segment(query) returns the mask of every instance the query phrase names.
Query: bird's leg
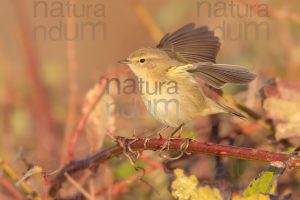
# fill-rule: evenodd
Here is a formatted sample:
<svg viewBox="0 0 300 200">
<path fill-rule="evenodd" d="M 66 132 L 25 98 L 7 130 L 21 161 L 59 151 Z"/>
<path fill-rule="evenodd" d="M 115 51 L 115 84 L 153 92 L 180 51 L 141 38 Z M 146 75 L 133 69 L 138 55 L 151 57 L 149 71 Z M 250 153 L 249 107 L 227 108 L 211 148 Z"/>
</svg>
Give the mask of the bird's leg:
<svg viewBox="0 0 300 200">
<path fill-rule="evenodd" d="M 167 125 L 165 125 L 157 131 L 157 133 L 159 136 L 159 138 L 162 138 L 161 132 L 162 132 L 170 127 Z"/>
<path fill-rule="evenodd" d="M 169 150 L 169 146 L 172 139 L 174 139 L 173 137 L 184 125 L 184 123 L 182 124 L 175 129 L 164 143 L 160 151 L 160 152 L 166 149 Z M 160 134 L 160 139 L 162 138 Z"/>
<path fill-rule="evenodd" d="M 170 138 L 172 138 L 181 128 L 182 130 L 182 128 L 184 125 L 184 123 L 183 123 L 179 126 L 171 133 Z"/>
<path fill-rule="evenodd" d="M 178 138 L 181 138 L 182 137 L 183 125 L 179 131 Z"/>
</svg>

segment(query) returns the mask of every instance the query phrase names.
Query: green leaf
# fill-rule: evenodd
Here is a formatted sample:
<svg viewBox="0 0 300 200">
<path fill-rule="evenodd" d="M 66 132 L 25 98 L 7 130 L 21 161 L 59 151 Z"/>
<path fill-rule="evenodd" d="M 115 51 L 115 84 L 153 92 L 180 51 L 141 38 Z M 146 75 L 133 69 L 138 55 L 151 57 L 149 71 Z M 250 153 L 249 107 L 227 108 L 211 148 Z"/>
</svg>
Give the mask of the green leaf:
<svg viewBox="0 0 300 200">
<path fill-rule="evenodd" d="M 281 162 L 274 162 L 276 163 L 271 163 L 264 171 L 259 174 L 259 176 L 254 179 L 246 189 L 243 194 L 245 197 L 249 197 L 249 196 L 262 193 L 263 194 L 273 194 L 275 191 L 276 187 L 276 183 L 277 177 L 281 175 L 285 169 L 284 167 L 280 166 Z"/>
<path fill-rule="evenodd" d="M 231 199 L 234 200 L 270 200 L 270 197 L 268 195 L 258 194 L 254 194 L 256 195 L 252 195 L 248 197 L 239 196 L 239 195 L 237 196 L 235 196 Z"/>
</svg>

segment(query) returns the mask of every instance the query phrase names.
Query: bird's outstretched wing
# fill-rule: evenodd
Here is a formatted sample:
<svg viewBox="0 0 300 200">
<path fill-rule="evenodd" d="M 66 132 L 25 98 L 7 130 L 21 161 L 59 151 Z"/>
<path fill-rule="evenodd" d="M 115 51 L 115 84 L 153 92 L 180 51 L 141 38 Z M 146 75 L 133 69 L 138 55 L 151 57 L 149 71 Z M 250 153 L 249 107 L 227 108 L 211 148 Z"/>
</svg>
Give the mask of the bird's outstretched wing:
<svg viewBox="0 0 300 200">
<path fill-rule="evenodd" d="M 247 68 L 241 66 L 228 64 L 217 64 L 206 62 L 208 63 L 197 63 L 193 64 L 193 67 L 187 70 L 188 72 L 192 73 L 196 77 L 200 78 L 203 80 L 209 85 L 215 88 L 219 89 L 228 83 L 237 84 L 246 84 L 250 82 L 256 78 L 256 75 L 248 70 Z"/>
<path fill-rule="evenodd" d="M 157 47 L 167 52 L 170 57 L 186 64 L 190 63 L 205 62 L 211 62 L 215 63 L 215 59 L 220 47 L 220 43 L 218 37 L 215 36 L 213 31 L 209 31 L 207 27 L 203 27 L 195 28 L 195 24 L 188 24 L 179 29 L 171 34 L 166 34 L 161 40 Z"/>
</svg>

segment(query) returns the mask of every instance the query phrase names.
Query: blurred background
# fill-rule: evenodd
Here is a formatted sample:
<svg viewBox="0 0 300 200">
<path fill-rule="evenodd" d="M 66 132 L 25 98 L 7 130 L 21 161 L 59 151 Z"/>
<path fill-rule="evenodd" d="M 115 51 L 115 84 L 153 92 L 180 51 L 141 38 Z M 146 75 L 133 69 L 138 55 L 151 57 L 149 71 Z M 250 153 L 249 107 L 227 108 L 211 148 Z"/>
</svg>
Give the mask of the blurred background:
<svg viewBox="0 0 300 200">
<path fill-rule="evenodd" d="M 272 127 L 277 127 L 273 116 L 291 107 L 295 113 L 300 106 L 288 107 L 295 99 L 299 100 L 299 96 L 295 96 L 299 91 L 300 61 L 300 2 L 295 0 L 286 1 L 220 0 L 207 1 L 203 0 L 151 0 L 127 0 L 123 1 L 107 0 L 69 1 L 57 0 L 14 0 L 1 2 L 0 15 L 0 159 L 8 163 L 21 176 L 33 165 L 41 166 L 45 171 L 54 171 L 72 159 L 78 159 L 92 154 L 114 143 L 108 135 L 137 136 L 151 135 L 161 125 L 147 114 L 137 94 L 123 92 L 125 79 L 135 79 L 133 74 L 117 61 L 125 58 L 136 49 L 156 45 L 164 34 L 176 30 L 185 24 L 193 22 L 198 26 L 208 26 L 220 39 L 222 44 L 217 59 L 217 63 L 229 63 L 245 66 L 259 75 L 249 86 L 227 86 L 223 91 L 255 112 L 262 118 L 265 124 L 254 120 L 244 121 L 221 115 L 197 119 L 183 129 L 183 136 L 200 140 L 283 152 L 298 145 L 298 134 L 290 137 L 279 136 L 278 130 L 271 129 L 265 119 L 273 120 Z M 173 168 L 181 167 L 188 173 L 196 175 L 200 183 L 209 183 L 221 189 L 228 198 L 232 192 L 238 192 L 246 187 L 265 165 L 255 161 L 244 161 L 233 159 L 220 159 L 205 155 L 188 156 L 176 161 L 164 161 L 154 152 L 146 152 L 139 164 L 148 169 L 145 179 L 150 182 L 152 187 L 133 178 L 136 173 L 127 158 L 115 158 L 100 166 L 93 185 L 97 192 L 96 199 L 172 199 L 169 189 Z M 264 106 L 263 101 L 266 97 L 259 92 L 271 79 L 290 82 L 284 86 L 286 92 L 284 97 L 290 95 L 286 107 L 279 101 L 283 108 L 277 112 L 270 113 L 274 105 Z M 300 198 L 299 188 L 300 175 L 299 171 L 290 171 L 281 176 L 278 183 L 278 193 L 281 197 L 292 192 L 294 200 Z M 9 184 L 4 176 L 0 172 L 0 199 L 16 199 L 15 193 L 8 190 Z M 46 196 L 47 186 L 41 177 L 34 177 L 27 182 L 42 196 Z M 104 80 L 110 80 L 115 77 L 119 80 L 109 84 L 109 89 L 103 91 Z M 75 189 L 70 186 L 61 193 L 73 194 Z M 300 122 L 299 114 L 291 119 L 293 123 Z M 116 184 L 125 180 L 134 180 L 121 186 Z M 88 183 L 87 179 L 81 180 L 83 185 Z M 300 130 L 293 127 L 294 132 Z M 85 121 L 84 116 L 89 116 Z"/>
</svg>

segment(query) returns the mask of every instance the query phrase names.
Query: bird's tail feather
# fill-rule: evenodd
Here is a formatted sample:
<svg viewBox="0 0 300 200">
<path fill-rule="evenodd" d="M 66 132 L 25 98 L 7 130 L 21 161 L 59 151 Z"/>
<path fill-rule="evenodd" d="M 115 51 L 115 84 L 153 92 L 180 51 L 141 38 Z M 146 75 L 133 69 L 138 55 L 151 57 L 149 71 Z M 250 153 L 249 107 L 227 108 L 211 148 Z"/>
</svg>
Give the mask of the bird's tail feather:
<svg viewBox="0 0 300 200">
<path fill-rule="evenodd" d="M 242 119 L 248 119 L 248 117 L 240 112 L 238 111 L 237 110 L 237 109 L 231 107 L 224 104 L 222 104 L 218 102 L 218 103 L 216 102 L 220 107 L 228 113 L 234 116 L 238 117 Z"/>
</svg>

